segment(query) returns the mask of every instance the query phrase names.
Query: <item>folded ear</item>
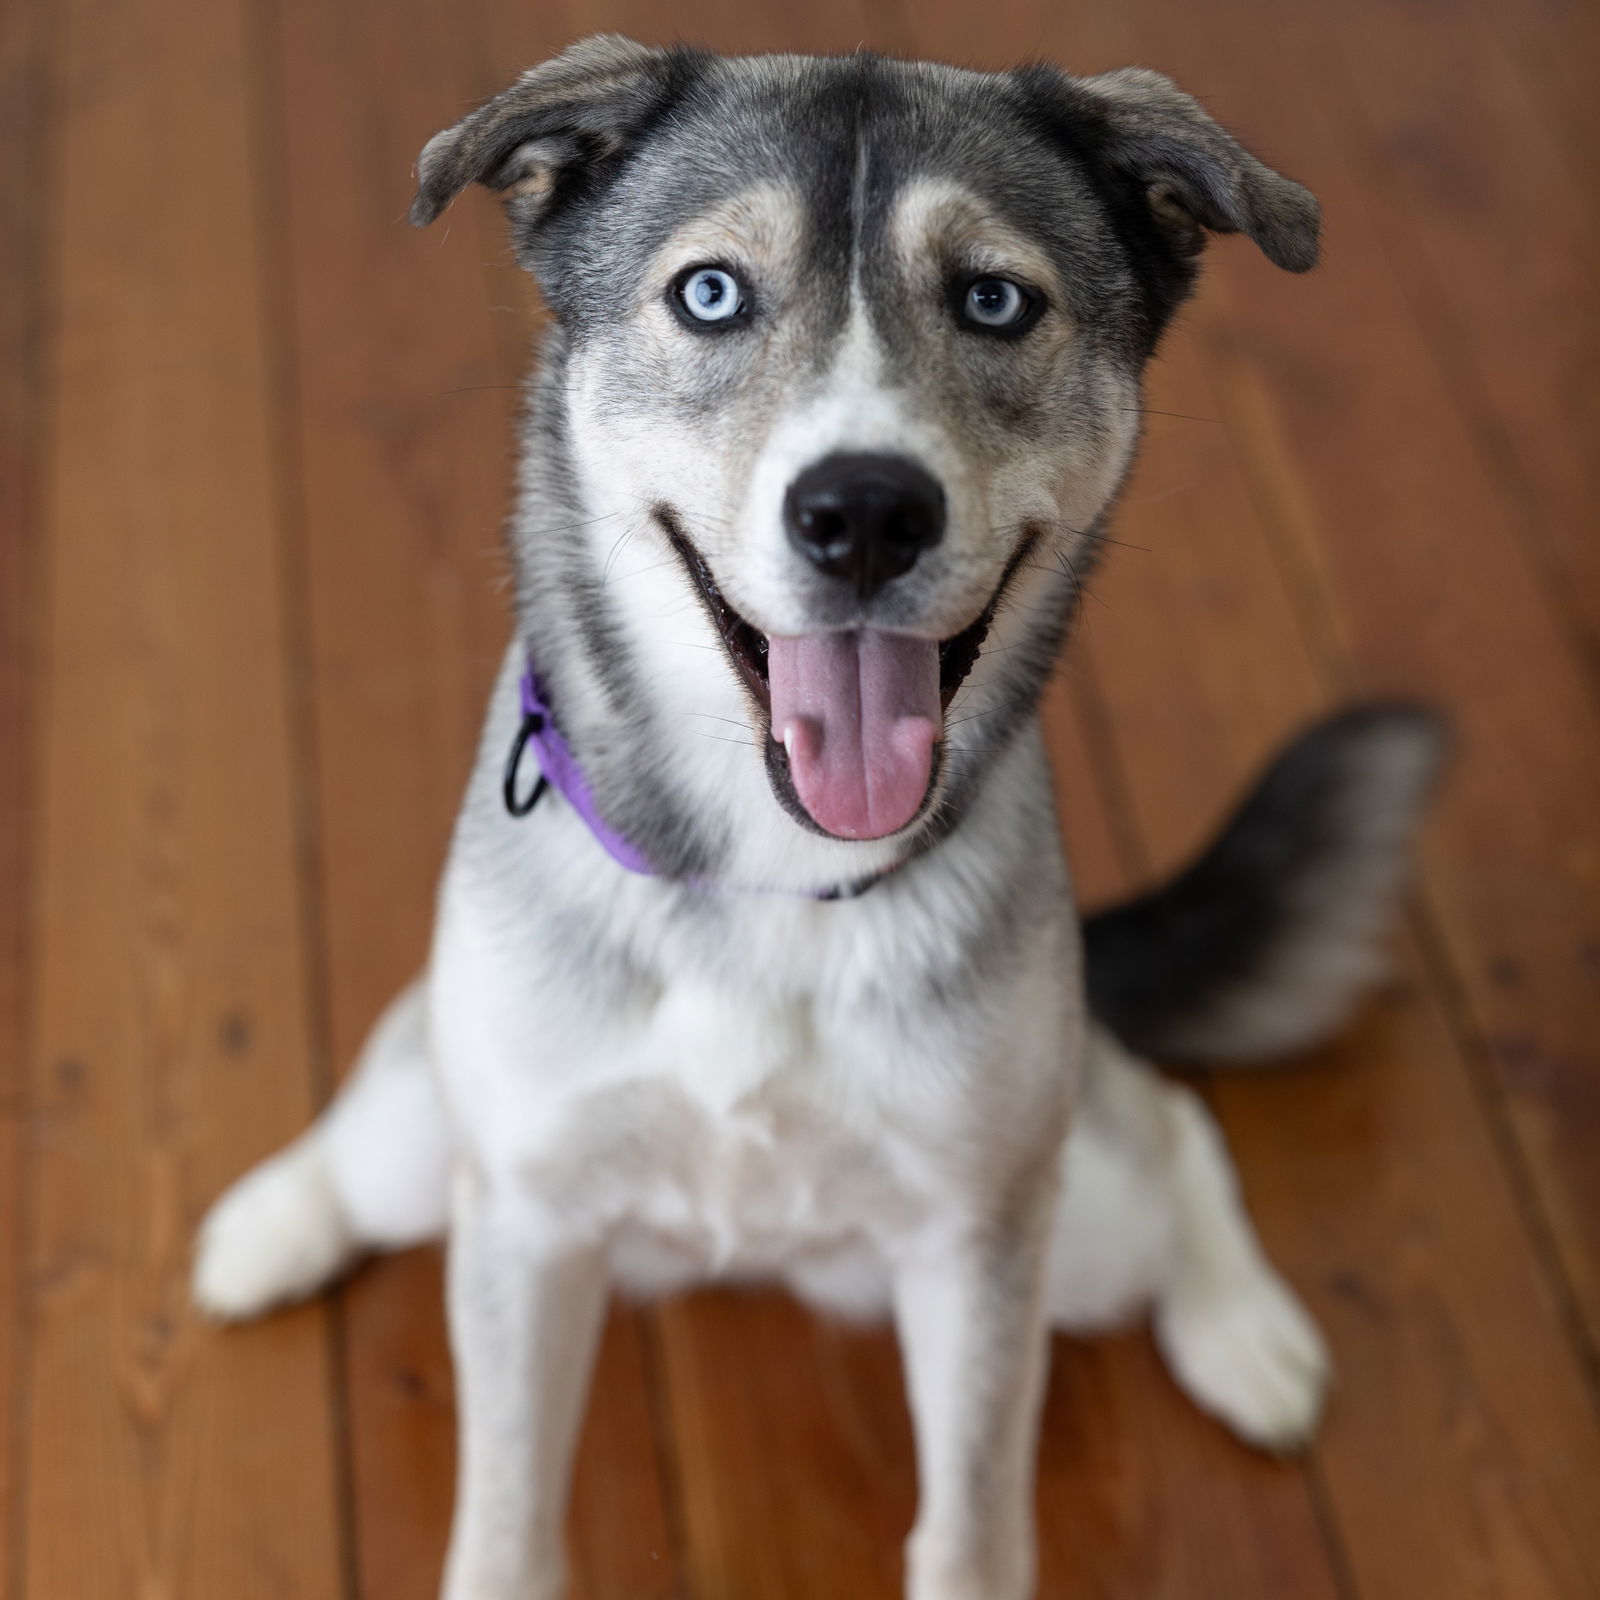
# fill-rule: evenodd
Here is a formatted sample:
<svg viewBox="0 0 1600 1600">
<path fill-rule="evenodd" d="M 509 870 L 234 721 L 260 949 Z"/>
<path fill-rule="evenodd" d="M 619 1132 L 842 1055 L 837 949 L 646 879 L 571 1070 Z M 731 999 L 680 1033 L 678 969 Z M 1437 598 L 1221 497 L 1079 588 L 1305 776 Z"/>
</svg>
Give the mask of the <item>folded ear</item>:
<svg viewBox="0 0 1600 1600">
<path fill-rule="evenodd" d="M 1275 265 L 1297 273 L 1310 269 L 1317 261 L 1320 207 L 1309 191 L 1260 162 L 1209 115 L 1201 105 L 1162 74 L 1145 68 L 1126 68 L 1086 78 L 1071 78 L 1047 68 L 1032 68 L 1022 74 L 1038 90 L 1042 73 L 1054 79 L 1051 98 L 1066 111 L 1074 133 L 1087 138 L 1103 166 L 1142 186 L 1155 219 L 1179 250 L 1196 253 L 1204 244 L 1203 232 L 1247 234 Z"/>
<path fill-rule="evenodd" d="M 575 43 L 560 55 L 524 73 L 516 83 L 425 144 L 417 164 L 418 187 L 409 216 L 418 227 L 432 222 L 467 184 L 478 181 L 499 193 L 515 225 L 532 225 L 546 212 L 564 181 L 590 171 L 623 152 L 639 131 L 676 95 L 703 58 L 693 51 L 647 47 L 619 35 L 595 35 Z"/>
</svg>

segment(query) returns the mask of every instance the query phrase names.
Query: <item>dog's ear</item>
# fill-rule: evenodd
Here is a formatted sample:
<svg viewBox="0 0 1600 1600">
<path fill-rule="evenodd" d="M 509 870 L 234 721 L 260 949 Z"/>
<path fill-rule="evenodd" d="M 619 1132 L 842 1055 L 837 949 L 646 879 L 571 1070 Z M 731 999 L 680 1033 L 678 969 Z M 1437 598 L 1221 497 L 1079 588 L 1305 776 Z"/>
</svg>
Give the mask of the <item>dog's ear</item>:
<svg viewBox="0 0 1600 1600">
<path fill-rule="evenodd" d="M 516 83 L 428 141 L 417 162 L 418 187 L 410 211 L 410 222 L 421 227 L 433 221 L 465 186 L 478 181 L 498 193 L 519 233 L 540 220 L 565 181 L 591 173 L 626 150 L 632 138 L 676 95 L 704 58 L 697 51 L 651 48 L 619 35 L 595 35 L 573 44 L 560 55 L 524 73 Z"/>
<path fill-rule="evenodd" d="M 1074 145 L 1087 146 L 1105 170 L 1142 187 L 1157 223 L 1180 252 L 1193 255 L 1203 247 L 1205 233 L 1246 233 L 1275 265 L 1293 272 L 1307 272 L 1317 261 L 1320 209 L 1310 191 L 1259 161 L 1205 111 L 1199 102 L 1157 71 L 1130 67 L 1085 78 L 1071 78 L 1048 67 L 1026 68 L 1020 76 L 1036 95 L 1041 95 L 1072 134 Z"/>
</svg>

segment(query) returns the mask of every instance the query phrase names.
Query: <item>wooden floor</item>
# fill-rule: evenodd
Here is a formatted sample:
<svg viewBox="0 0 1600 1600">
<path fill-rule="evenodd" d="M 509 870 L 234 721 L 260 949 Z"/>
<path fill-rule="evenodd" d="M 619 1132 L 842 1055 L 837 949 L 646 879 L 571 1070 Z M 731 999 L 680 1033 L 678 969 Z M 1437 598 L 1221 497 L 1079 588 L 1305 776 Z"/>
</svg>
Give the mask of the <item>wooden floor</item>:
<svg viewBox="0 0 1600 1600">
<path fill-rule="evenodd" d="M 432 130 L 570 37 L 602 26 L 735 48 L 881 48 L 995 65 L 1043 54 L 1087 71 L 1135 60 L 1168 69 L 1326 202 L 1326 266 L 1307 280 L 1276 274 L 1243 244 L 1224 244 L 1155 381 L 1144 458 L 1050 711 L 1062 808 L 1086 898 L 1107 897 L 1182 856 L 1286 729 L 1347 695 L 1399 691 L 1448 703 L 1464 741 L 1399 942 L 1399 977 L 1341 1043 L 1289 1071 L 1210 1084 L 1266 1241 L 1331 1335 L 1340 1381 L 1317 1449 L 1297 1464 L 1253 1457 L 1178 1399 L 1143 1333 L 1056 1348 L 1039 1483 L 1044 1595 L 1185 1600 L 1533 1600 L 1600 1595 L 1600 473 L 1596 473 L 1597 15 L 1580 0 L 983 0 L 570 0 L 10 0 L 0 13 L 0 1583 L 5 1600 L 420 1600 L 433 1594 L 449 1510 L 453 1421 L 435 1253 L 379 1263 L 334 1301 L 221 1335 L 186 1309 L 188 1239 L 223 1183 L 302 1126 L 425 948 L 432 888 L 504 625 L 498 535 L 508 476 L 507 418 L 533 312 L 481 195 L 426 235 L 402 226 L 413 154 Z M 612 1318 L 584 1443 L 572 1538 L 585 1600 L 888 1600 L 914 1493 L 896 1358 L 888 1337 L 826 1328 L 776 1297 L 724 1294 Z"/>
</svg>

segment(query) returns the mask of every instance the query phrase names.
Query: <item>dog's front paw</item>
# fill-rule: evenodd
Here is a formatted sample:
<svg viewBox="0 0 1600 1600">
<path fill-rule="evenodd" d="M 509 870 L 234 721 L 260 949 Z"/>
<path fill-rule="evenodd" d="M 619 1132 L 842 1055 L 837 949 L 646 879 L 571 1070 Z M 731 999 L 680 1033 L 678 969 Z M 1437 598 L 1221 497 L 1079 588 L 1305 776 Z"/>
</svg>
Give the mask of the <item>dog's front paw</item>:
<svg viewBox="0 0 1600 1600">
<path fill-rule="evenodd" d="M 542 1563 L 534 1571 L 519 1571 L 513 1576 L 496 1567 L 494 1571 L 473 1570 L 471 1563 L 451 1560 L 440 1593 L 440 1600 L 567 1600 L 569 1586 L 565 1561 L 553 1559 Z"/>
<path fill-rule="evenodd" d="M 197 1241 L 192 1283 L 193 1300 L 202 1311 L 218 1320 L 233 1321 L 254 1317 L 274 1306 L 303 1298 L 323 1287 L 348 1262 L 354 1247 L 316 1145 L 303 1139 L 260 1165 L 229 1189 L 206 1216 Z"/>
<path fill-rule="evenodd" d="M 1293 1453 L 1309 1443 L 1320 1417 L 1331 1369 L 1323 1339 L 1305 1309 L 1273 1271 L 1264 1265 L 1257 1273 L 1173 1295 L 1157 1308 L 1155 1335 L 1174 1377 L 1199 1406 L 1225 1423 L 1246 1442 L 1274 1453 Z"/>
<path fill-rule="evenodd" d="M 1034 1593 L 1034 1558 L 1031 1526 L 1024 1525 L 1007 1537 L 993 1540 L 991 1554 L 982 1555 L 947 1544 L 934 1534 L 918 1531 L 908 1542 L 906 1552 L 906 1600 L 1032 1600 Z"/>
</svg>

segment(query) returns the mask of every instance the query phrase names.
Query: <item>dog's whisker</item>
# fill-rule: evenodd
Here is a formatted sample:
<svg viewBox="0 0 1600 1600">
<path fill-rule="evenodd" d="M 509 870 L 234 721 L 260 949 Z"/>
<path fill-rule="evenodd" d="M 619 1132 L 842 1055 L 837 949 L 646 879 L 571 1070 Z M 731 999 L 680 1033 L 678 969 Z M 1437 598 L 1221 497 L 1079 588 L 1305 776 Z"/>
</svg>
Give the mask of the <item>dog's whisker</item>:
<svg viewBox="0 0 1600 1600">
<path fill-rule="evenodd" d="M 1081 530 L 1079 536 L 1093 540 L 1098 543 L 1111 545 L 1144 553 L 1153 553 L 1150 547 L 1142 546 L 1118 539 L 1106 534 L 1096 532 L 1092 530 Z"/>
<path fill-rule="evenodd" d="M 1217 424 L 1222 425 L 1223 419 L 1178 412 L 1149 407 L 1123 407 L 1118 409 L 1126 413 L 1135 414 L 1142 416 L 1157 416 Z"/>
<path fill-rule="evenodd" d="M 530 529 L 517 526 L 514 531 L 521 536 L 529 538 L 542 538 L 565 532 L 570 532 L 593 526 L 622 514 L 618 511 L 613 511 L 582 520 L 558 525 Z"/>
<path fill-rule="evenodd" d="M 1173 486 L 1153 494 L 1140 496 L 1127 502 L 1127 504 L 1144 506 L 1153 505 L 1178 495 L 1192 492 L 1198 485 L 1197 481 Z"/>
<path fill-rule="evenodd" d="M 680 715 L 690 716 L 722 722 L 742 729 L 747 732 L 754 732 L 746 722 L 712 713 L 686 709 L 679 712 Z"/>
<path fill-rule="evenodd" d="M 640 523 L 634 522 L 628 526 L 614 543 L 603 566 L 601 577 L 602 589 L 608 584 L 611 571 L 622 550 L 638 530 Z"/>
<path fill-rule="evenodd" d="M 654 562 L 645 566 L 631 569 L 623 575 L 629 578 L 642 577 L 675 566 L 675 561 L 669 557 L 660 561 Z"/>
</svg>

